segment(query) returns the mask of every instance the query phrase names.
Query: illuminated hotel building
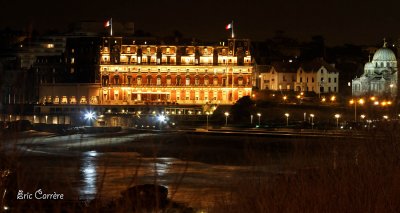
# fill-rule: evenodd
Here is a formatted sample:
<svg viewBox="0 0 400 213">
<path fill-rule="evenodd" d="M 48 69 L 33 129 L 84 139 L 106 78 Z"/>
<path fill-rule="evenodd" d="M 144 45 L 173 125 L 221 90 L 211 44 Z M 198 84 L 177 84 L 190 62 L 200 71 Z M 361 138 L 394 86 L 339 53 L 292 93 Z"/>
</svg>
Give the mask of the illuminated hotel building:
<svg viewBox="0 0 400 213">
<path fill-rule="evenodd" d="M 145 41 L 138 41 L 132 38 L 114 37 L 76 39 L 67 46 L 65 57 L 61 64 L 65 69 L 58 69 L 57 58 L 53 64 L 47 59 L 42 63 L 35 63 L 38 82 L 38 103 L 35 107 L 35 113 L 39 115 L 36 122 L 55 123 L 76 123 L 82 121 L 82 112 L 92 110 L 105 117 L 98 120 L 100 125 L 130 125 L 131 113 L 140 112 L 144 114 L 150 114 L 155 112 L 164 112 L 178 115 L 193 114 L 200 115 L 217 105 L 232 105 L 242 96 L 251 95 L 252 89 L 252 75 L 253 69 L 249 46 L 251 41 L 244 39 L 231 39 L 219 45 L 175 45 L 151 44 Z"/>
<path fill-rule="evenodd" d="M 193 105 L 216 104 L 228 105 L 233 103 L 243 96 L 251 95 L 252 60 L 249 47 L 250 41 L 243 39 L 229 39 L 227 45 L 186 45 L 153 45 L 146 42 L 137 42 L 133 39 L 118 37 L 103 37 L 100 49 L 100 79 L 99 104 L 104 105 Z"/>
</svg>

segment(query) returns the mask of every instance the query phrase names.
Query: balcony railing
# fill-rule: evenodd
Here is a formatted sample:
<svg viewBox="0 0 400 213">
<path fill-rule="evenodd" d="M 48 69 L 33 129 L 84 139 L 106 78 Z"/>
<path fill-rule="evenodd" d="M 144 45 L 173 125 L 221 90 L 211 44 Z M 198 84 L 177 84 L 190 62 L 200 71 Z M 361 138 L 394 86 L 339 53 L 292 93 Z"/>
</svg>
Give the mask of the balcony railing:
<svg viewBox="0 0 400 213">
<path fill-rule="evenodd" d="M 182 63 L 178 64 L 177 62 L 169 62 L 171 63 L 163 62 L 159 63 L 153 62 L 147 63 L 149 62 L 143 62 L 139 63 L 135 62 L 119 61 L 121 62 L 114 64 L 117 65 L 142 65 L 140 66 L 150 65 L 155 66 L 153 65 L 158 65 L 169 66 L 167 65 L 176 66 L 222 66 L 220 67 L 227 66 L 251 66 L 251 63 L 244 63 L 243 65 L 239 65 L 236 63 L 216 63 L 218 64 L 210 63 L 201 63 L 197 64 L 193 63 Z M 111 64 L 110 61 L 101 61 L 100 65 L 109 65 Z"/>
<path fill-rule="evenodd" d="M 232 85 L 230 84 L 207 84 L 209 85 L 201 84 L 192 84 L 188 85 L 184 84 L 160 84 L 155 84 L 151 83 L 153 84 L 103 84 L 102 87 L 232 87 Z M 234 84 L 233 87 L 241 87 L 239 88 L 251 87 L 251 84 L 244 84 L 238 85 L 240 84 Z"/>
</svg>

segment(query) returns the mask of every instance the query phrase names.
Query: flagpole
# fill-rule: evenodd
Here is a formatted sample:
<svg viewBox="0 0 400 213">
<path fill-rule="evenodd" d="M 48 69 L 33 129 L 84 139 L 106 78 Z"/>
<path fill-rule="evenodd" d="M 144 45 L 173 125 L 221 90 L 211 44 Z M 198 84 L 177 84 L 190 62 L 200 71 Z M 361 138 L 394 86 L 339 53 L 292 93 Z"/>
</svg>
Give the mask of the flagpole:
<svg viewBox="0 0 400 213">
<path fill-rule="evenodd" d="M 234 23 L 232 19 L 232 25 L 231 29 L 232 29 L 231 37 L 234 38 Z"/>
<path fill-rule="evenodd" d="M 112 25 L 113 27 L 112 19 L 111 17 L 110 22 L 110 35 L 113 36 L 113 32 Z"/>
</svg>

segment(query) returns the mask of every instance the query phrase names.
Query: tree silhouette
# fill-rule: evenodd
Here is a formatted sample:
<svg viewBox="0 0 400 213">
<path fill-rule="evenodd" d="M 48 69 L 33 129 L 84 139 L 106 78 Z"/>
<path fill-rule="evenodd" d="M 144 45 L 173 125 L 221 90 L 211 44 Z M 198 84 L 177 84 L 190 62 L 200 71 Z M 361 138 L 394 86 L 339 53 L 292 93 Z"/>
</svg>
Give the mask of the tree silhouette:
<svg viewBox="0 0 400 213">
<path fill-rule="evenodd" d="M 249 97 L 251 96 L 245 96 L 241 98 L 232 106 L 231 111 L 232 117 L 235 122 L 238 121 L 248 120 L 251 115 L 254 114 L 255 110 L 255 102 Z"/>
</svg>

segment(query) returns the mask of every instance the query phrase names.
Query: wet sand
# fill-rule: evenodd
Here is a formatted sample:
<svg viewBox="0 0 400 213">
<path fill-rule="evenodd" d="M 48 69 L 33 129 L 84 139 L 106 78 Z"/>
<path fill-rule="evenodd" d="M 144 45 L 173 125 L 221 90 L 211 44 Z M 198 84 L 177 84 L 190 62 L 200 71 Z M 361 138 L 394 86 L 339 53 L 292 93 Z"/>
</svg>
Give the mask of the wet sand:
<svg viewBox="0 0 400 213">
<path fill-rule="evenodd" d="M 259 178 L 267 179 L 277 174 L 296 172 L 301 169 L 324 167 L 331 167 L 334 160 L 340 160 L 342 156 L 351 155 L 358 144 L 354 142 L 350 143 L 342 139 L 324 138 L 307 139 L 297 138 L 277 138 L 246 136 L 230 136 L 191 134 L 179 132 L 169 133 L 126 133 L 58 136 L 54 135 L 40 135 L 32 138 L 28 137 L 3 141 L 7 148 L 7 152 L 18 162 L 20 180 L 19 187 L 25 191 L 33 191 L 40 188 L 45 191 L 52 192 L 64 193 L 67 199 L 92 199 L 98 196 L 107 199 L 112 199 L 118 197 L 121 191 L 132 185 L 148 183 L 158 183 L 169 187 L 169 198 L 198 208 L 206 208 L 210 206 L 216 197 L 228 195 L 233 183 L 237 180 Z M 341 151 L 346 145 L 346 152 Z"/>
</svg>

